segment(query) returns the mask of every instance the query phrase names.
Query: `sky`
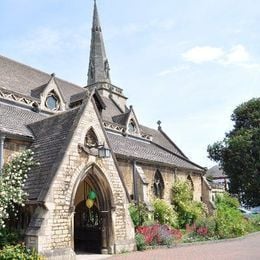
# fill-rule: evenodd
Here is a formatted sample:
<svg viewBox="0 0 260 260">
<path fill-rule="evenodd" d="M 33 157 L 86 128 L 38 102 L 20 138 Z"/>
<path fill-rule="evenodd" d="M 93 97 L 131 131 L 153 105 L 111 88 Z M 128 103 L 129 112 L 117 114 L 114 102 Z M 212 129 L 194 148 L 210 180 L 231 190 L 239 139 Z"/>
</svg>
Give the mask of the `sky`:
<svg viewBox="0 0 260 260">
<path fill-rule="evenodd" d="M 110 64 L 112 83 L 123 89 L 128 99 L 128 105 L 132 105 L 140 123 L 156 129 L 158 119 L 162 122 L 162 128 L 192 161 L 204 167 L 212 167 L 216 163 L 207 159 L 207 146 L 223 139 L 226 132 L 232 129 L 233 124 L 230 119 L 233 110 L 240 104 L 254 97 L 260 97 L 260 0 L 164 0 L 160 1 L 142 0 L 97 0 L 98 7 L 108 59 Z M 88 63 L 93 7 L 93 0 L 0 0 L 0 54 L 49 73 L 55 72 L 56 76 L 82 86 L 86 86 L 87 80 Z"/>
</svg>

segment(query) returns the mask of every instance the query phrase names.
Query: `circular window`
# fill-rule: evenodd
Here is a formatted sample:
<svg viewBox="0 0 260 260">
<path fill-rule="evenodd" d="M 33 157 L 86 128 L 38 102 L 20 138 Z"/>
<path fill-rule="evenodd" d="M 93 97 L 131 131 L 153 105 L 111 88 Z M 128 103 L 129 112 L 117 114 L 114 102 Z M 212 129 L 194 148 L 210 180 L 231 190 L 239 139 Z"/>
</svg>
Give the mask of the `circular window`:
<svg viewBox="0 0 260 260">
<path fill-rule="evenodd" d="M 46 107 L 51 110 L 58 110 L 59 103 L 58 98 L 53 94 L 51 94 L 47 97 L 46 102 Z"/>
<path fill-rule="evenodd" d="M 131 133 L 135 133 L 136 131 L 136 127 L 133 121 L 131 121 L 128 125 L 128 131 Z"/>
</svg>

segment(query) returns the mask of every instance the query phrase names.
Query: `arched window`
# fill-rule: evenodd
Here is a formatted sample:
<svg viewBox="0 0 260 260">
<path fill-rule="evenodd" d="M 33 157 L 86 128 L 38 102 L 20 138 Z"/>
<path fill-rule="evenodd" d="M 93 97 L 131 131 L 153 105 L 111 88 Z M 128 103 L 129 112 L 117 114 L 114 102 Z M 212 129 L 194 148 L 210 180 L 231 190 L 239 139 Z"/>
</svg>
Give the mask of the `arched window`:
<svg viewBox="0 0 260 260">
<path fill-rule="evenodd" d="M 45 102 L 45 106 L 49 109 L 53 111 L 55 111 L 59 110 L 60 104 L 59 98 L 58 98 L 56 94 L 53 91 L 49 93 L 47 97 Z"/>
<path fill-rule="evenodd" d="M 192 199 L 193 199 L 194 185 L 191 177 L 190 174 L 187 178 L 187 180 L 190 185 L 192 193 Z"/>
<path fill-rule="evenodd" d="M 98 139 L 93 129 L 94 128 L 90 128 L 87 133 L 85 137 L 85 141 L 84 145 L 90 148 L 97 147 L 98 145 Z"/>
<path fill-rule="evenodd" d="M 154 177 L 154 195 L 158 198 L 163 198 L 164 188 L 164 182 L 161 174 L 159 170 L 157 170 Z"/>
<path fill-rule="evenodd" d="M 135 133 L 136 131 L 136 126 L 133 120 L 131 120 L 128 125 L 128 132 L 131 133 Z"/>
</svg>

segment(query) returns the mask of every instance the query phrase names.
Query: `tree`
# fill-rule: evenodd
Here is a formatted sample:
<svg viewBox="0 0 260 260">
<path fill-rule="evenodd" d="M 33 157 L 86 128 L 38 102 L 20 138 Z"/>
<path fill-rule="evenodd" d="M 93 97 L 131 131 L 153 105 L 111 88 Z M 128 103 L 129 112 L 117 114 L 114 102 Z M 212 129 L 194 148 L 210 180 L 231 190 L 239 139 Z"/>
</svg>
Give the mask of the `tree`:
<svg viewBox="0 0 260 260">
<path fill-rule="evenodd" d="M 230 192 L 238 195 L 239 200 L 247 205 L 251 206 L 260 205 L 260 98 L 254 98 L 240 105 L 235 109 L 230 119 L 234 122 L 234 128 L 228 133 L 226 133 L 225 138 L 221 141 L 208 146 L 209 158 L 219 163 L 221 167 L 230 180 Z"/>
<path fill-rule="evenodd" d="M 17 206 L 24 206 L 24 202 L 26 198 L 27 194 L 23 189 L 27 178 L 27 174 L 29 170 L 30 170 L 32 166 L 36 165 L 33 159 L 33 152 L 30 150 L 26 150 L 16 157 L 9 163 L 4 166 L 1 172 L 0 179 L 0 229 L 5 227 L 5 222 L 9 217 L 11 212 L 16 214 Z"/>
</svg>

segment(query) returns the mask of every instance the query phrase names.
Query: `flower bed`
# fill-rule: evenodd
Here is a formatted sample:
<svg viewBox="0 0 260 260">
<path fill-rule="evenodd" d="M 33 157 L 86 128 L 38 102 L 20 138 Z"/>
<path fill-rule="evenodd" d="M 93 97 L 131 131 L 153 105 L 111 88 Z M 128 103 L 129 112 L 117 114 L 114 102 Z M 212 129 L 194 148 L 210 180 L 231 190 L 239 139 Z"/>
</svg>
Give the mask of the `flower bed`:
<svg viewBox="0 0 260 260">
<path fill-rule="evenodd" d="M 141 249 L 145 249 L 143 247 L 159 245 L 166 245 L 170 247 L 171 246 L 175 243 L 179 242 L 180 241 L 182 237 L 182 233 L 180 230 L 169 227 L 168 225 L 154 224 L 155 225 L 145 226 L 140 226 L 136 228 L 136 233 L 138 238 L 137 241 L 137 247 L 139 247 L 139 249 L 141 244 Z M 141 238 L 141 237 L 143 237 L 143 242 Z"/>
</svg>

